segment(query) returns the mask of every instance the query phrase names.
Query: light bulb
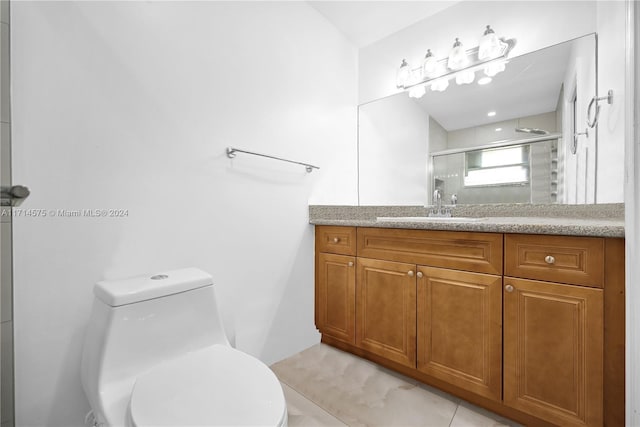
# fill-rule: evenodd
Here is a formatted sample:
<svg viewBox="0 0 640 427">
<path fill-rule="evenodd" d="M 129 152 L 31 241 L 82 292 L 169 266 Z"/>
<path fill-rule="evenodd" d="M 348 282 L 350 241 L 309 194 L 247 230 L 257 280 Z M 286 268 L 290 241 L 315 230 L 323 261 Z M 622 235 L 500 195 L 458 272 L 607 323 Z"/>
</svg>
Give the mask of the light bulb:
<svg viewBox="0 0 640 427">
<path fill-rule="evenodd" d="M 467 66 L 469 62 L 469 59 L 464 48 L 458 38 L 456 38 L 453 48 L 448 58 L 448 68 L 452 70 L 458 70 L 463 68 Z"/>
<path fill-rule="evenodd" d="M 420 86 L 415 86 L 409 89 L 409 97 L 414 98 L 420 98 L 425 95 L 426 91 L 425 85 L 418 85 Z"/>
<path fill-rule="evenodd" d="M 442 92 L 448 88 L 449 84 L 448 79 L 444 78 L 442 78 L 436 80 L 432 82 L 430 87 L 432 91 L 435 91 Z"/>
<path fill-rule="evenodd" d="M 490 77 L 493 77 L 499 73 L 505 71 L 506 66 L 504 61 L 500 61 L 498 62 L 494 62 L 486 65 L 484 69 L 485 74 Z"/>
<path fill-rule="evenodd" d="M 484 76 L 486 77 L 483 77 L 478 80 L 478 84 L 480 85 L 484 85 L 489 84 L 492 80 L 492 78 L 490 77 Z"/>
<path fill-rule="evenodd" d="M 411 75 L 411 70 L 409 65 L 404 58 L 397 73 L 397 77 L 396 84 L 398 88 L 403 88 L 407 86 L 409 82 Z"/>
<path fill-rule="evenodd" d="M 436 58 L 430 50 L 428 49 L 423 62 L 423 75 L 426 77 L 432 77 L 436 75 L 438 70 L 438 62 Z"/>
<path fill-rule="evenodd" d="M 465 70 L 467 71 L 462 71 L 456 74 L 456 83 L 459 85 L 465 84 L 469 84 L 473 82 L 475 77 L 475 73 L 474 72 L 470 70 Z"/>
<path fill-rule="evenodd" d="M 487 60 L 495 58 L 501 55 L 503 48 L 502 44 L 498 37 L 488 24 L 484 33 L 479 42 L 478 55 L 479 60 Z"/>
</svg>

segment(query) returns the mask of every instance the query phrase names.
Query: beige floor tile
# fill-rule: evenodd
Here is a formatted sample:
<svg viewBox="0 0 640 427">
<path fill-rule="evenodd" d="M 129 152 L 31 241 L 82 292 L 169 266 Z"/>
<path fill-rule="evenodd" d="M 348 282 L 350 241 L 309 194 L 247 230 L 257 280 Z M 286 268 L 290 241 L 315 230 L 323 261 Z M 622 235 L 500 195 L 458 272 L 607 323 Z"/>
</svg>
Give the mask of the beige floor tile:
<svg viewBox="0 0 640 427">
<path fill-rule="evenodd" d="M 282 384 L 288 410 L 288 427 L 318 427 L 325 426 L 346 427 L 346 425 L 336 418 L 298 393 L 294 390 L 285 384 Z"/>
<path fill-rule="evenodd" d="M 457 406 L 457 400 L 440 393 L 435 393 L 425 387 L 418 387 L 415 381 L 357 357 L 323 344 L 319 344 L 273 365 L 272 368 L 280 380 L 322 408 L 350 426 L 448 426 L 452 419 Z"/>
<path fill-rule="evenodd" d="M 507 419 L 466 402 L 462 402 L 459 406 L 451 423 L 450 427 L 517 427 L 521 425 Z"/>
</svg>

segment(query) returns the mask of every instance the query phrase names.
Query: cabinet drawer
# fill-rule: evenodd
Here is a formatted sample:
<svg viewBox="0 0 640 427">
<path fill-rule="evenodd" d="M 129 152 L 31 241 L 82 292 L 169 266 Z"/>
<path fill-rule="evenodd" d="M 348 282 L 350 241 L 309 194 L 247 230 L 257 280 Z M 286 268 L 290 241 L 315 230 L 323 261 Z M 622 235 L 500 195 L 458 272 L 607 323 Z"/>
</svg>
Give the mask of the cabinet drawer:
<svg viewBox="0 0 640 427">
<path fill-rule="evenodd" d="M 508 276 L 602 288 L 604 281 L 604 238 L 583 237 L 522 235 L 505 235 L 505 275 Z"/>
<path fill-rule="evenodd" d="M 316 226 L 315 240 L 316 244 L 316 252 L 321 254 L 321 252 L 356 256 L 356 227 L 326 226 Z"/>
<path fill-rule="evenodd" d="M 357 242 L 358 246 L 357 256 L 418 264 L 429 266 L 502 275 L 502 234 L 490 233 L 459 232 L 421 230 L 367 228 L 358 228 Z"/>
</svg>

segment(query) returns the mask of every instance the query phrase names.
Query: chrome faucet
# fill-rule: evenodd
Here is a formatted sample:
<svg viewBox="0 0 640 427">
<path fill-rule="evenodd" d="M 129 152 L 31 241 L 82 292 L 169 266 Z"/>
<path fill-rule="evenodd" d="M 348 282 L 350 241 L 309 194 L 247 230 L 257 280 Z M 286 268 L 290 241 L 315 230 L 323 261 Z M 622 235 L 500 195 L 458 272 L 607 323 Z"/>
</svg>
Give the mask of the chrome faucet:
<svg viewBox="0 0 640 427">
<path fill-rule="evenodd" d="M 433 194 L 433 202 L 436 207 L 438 211 L 440 211 L 442 204 L 442 196 L 439 189 L 436 189 Z"/>
<path fill-rule="evenodd" d="M 451 203 L 452 205 L 456 205 L 458 200 L 458 198 L 456 194 L 452 194 L 451 199 Z"/>
<path fill-rule="evenodd" d="M 451 209 L 446 206 L 443 210 L 442 199 L 442 193 L 440 189 L 436 189 L 433 194 L 433 201 L 434 207 L 429 211 L 428 216 L 431 217 L 451 217 Z"/>
</svg>

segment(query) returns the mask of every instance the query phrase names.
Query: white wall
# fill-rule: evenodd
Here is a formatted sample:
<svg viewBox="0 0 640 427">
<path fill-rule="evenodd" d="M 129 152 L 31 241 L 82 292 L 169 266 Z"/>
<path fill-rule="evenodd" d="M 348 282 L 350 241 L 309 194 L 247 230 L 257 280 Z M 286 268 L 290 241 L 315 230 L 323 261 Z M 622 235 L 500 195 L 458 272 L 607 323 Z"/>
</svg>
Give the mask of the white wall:
<svg viewBox="0 0 640 427">
<path fill-rule="evenodd" d="M 620 173 L 625 162 L 625 110 L 627 91 L 625 87 L 625 40 L 626 28 L 625 24 L 626 12 L 626 1 L 598 1 L 597 6 L 598 55 L 598 96 L 606 96 L 609 89 L 614 91 L 614 103 L 608 106 L 606 101 L 601 102 L 601 118 L 598 125 L 598 150 L 597 203 L 619 202 L 624 200 L 624 176 Z"/>
<path fill-rule="evenodd" d="M 363 103 L 398 92 L 395 86 L 396 71 L 404 57 L 414 67 L 420 64 L 428 47 L 440 58 L 445 57 L 449 52 L 456 37 L 460 39 L 467 48 L 476 47 L 486 25 L 490 24 L 500 36 L 517 39 L 517 44 L 512 53 L 515 56 L 530 52 L 596 31 L 596 2 L 590 1 L 463 1 L 430 17 L 360 50 L 359 63 L 359 102 Z"/>
<path fill-rule="evenodd" d="M 429 116 L 416 100 L 403 94 L 385 98 L 384 102 L 373 102 L 359 107 L 359 201 L 360 205 L 424 205 L 428 203 L 427 190 L 427 155 L 429 151 Z"/>
<path fill-rule="evenodd" d="M 13 148 L 14 180 L 32 188 L 24 209 L 128 209 L 127 218 L 18 217 L 15 221 L 14 249 L 15 273 L 16 424 L 23 426 L 81 426 L 88 407 L 81 388 L 79 368 L 82 341 L 93 297 L 91 288 L 96 281 L 189 266 L 200 267 L 213 275 L 227 328 L 235 329 L 237 347 L 270 363 L 307 347 L 320 339 L 313 324 L 313 229 L 308 223 L 308 201 L 356 204 L 356 50 L 322 16 L 303 2 L 169 2 L 12 2 Z M 240 155 L 232 162 L 224 154 L 227 145 L 308 161 L 323 168 L 309 175 L 299 166 Z"/>
</svg>

